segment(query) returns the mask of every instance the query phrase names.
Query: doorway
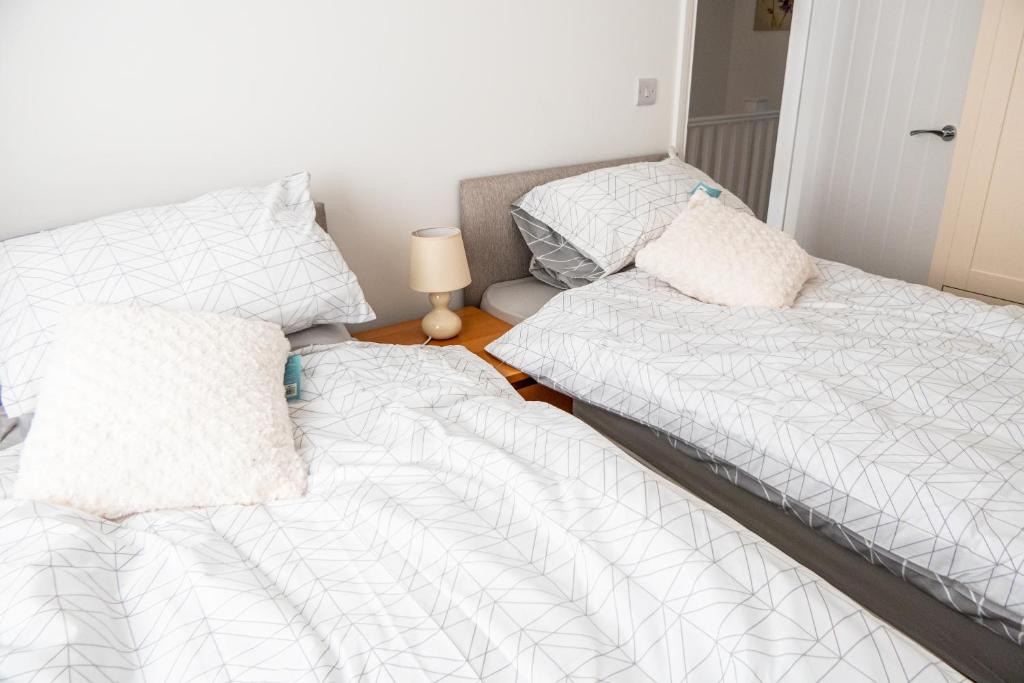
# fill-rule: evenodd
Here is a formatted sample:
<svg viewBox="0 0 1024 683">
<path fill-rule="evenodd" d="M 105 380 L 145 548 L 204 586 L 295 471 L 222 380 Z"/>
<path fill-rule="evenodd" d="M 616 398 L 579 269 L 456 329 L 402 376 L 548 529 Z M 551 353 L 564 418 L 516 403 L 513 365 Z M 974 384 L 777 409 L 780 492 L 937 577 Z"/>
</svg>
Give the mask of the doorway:
<svg viewBox="0 0 1024 683">
<path fill-rule="evenodd" d="M 688 117 L 684 160 L 707 173 L 743 200 L 762 221 L 767 217 L 788 52 L 794 0 L 706 0 L 696 3 Z"/>
</svg>

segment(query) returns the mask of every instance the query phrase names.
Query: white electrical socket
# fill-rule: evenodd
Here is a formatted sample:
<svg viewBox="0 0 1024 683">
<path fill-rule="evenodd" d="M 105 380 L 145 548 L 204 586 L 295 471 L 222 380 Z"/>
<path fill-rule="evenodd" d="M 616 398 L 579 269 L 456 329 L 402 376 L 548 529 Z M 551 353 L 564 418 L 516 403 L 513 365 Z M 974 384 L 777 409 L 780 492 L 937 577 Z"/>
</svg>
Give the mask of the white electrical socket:
<svg viewBox="0 0 1024 683">
<path fill-rule="evenodd" d="M 638 78 L 637 99 L 636 104 L 639 106 L 652 105 L 656 103 L 657 97 L 657 78 Z"/>
</svg>

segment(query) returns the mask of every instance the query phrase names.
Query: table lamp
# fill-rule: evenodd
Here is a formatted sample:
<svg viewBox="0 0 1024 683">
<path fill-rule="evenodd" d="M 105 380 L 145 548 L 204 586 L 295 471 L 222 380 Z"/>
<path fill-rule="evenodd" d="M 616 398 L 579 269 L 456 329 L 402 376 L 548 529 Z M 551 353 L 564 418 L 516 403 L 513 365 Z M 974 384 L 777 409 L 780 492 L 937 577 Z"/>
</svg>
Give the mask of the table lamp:
<svg viewBox="0 0 1024 683">
<path fill-rule="evenodd" d="M 422 329 L 427 336 L 436 339 L 448 339 L 458 335 L 463 323 L 458 315 L 448 308 L 451 292 L 466 287 L 471 281 L 461 231 L 455 228 L 437 227 L 417 230 L 412 233 L 410 255 L 410 271 L 409 284 L 411 289 L 429 294 L 429 300 L 433 308 L 422 320 Z"/>
</svg>

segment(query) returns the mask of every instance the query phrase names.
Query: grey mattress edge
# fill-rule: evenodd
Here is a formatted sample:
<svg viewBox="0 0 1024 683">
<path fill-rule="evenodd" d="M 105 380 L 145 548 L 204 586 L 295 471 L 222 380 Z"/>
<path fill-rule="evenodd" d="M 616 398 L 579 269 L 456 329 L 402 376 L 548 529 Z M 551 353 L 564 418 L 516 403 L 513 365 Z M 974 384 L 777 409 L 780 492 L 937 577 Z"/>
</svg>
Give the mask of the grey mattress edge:
<svg viewBox="0 0 1024 683">
<path fill-rule="evenodd" d="M 869 561 L 854 549 L 838 543 L 823 529 L 813 528 L 797 517 L 794 510 L 787 510 L 716 471 L 692 446 L 650 427 L 574 398 L 573 409 L 574 415 L 625 449 L 638 460 L 728 515 L 815 573 L 971 679 L 977 681 L 1014 681 L 1024 669 L 1024 648 L 941 602 L 920 587 L 893 573 L 887 567 Z"/>
<path fill-rule="evenodd" d="M 315 344 L 328 344 L 339 343 L 351 340 L 352 338 L 345 325 L 341 323 L 323 323 L 286 335 L 292 350 Z"/>
<path fill-rule="evenodd" d="M 486 289 L 481 297 L 480 307 L 483 311 L 512 325 L 518 324 L 538 311 L 551 299 L 563 291 L 530 276 L 524 278 L 496 283 Z"/>
</svg>

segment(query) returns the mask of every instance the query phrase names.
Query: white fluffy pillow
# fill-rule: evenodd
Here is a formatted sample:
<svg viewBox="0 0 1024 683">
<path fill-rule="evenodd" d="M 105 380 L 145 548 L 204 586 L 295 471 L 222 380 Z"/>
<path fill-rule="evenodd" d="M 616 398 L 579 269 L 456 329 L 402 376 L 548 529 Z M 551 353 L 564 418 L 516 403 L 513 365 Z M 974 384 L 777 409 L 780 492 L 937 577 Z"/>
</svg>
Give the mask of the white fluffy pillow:
<svg viewBox="0 0 1024 683">
<path fill-rule="evenodd" d="M 128 306 L 86 306 L 69 309 L 59 325 L 33 424 L 22 449 L 15 495 L 71 506 L 111 518 L 147 510 L 237 503 L 245 504 L 303 495 L 307 469 L 296 452 L 282 379 L 290 345 L 276 324 L 222 315 Z"/>
<path fill-rule="evenodd" d="M 789 235 L 769 227 L 752 216 L 735 211 L 703 192 L 696 192 L 688 203 L 689 210 L 682 212 L 662 235 L 642 248 L 635 259 L 637 267 L 668 283 L 684 294 L 704 302 L 732 306 L 756 306 L 778 308 L 791 306 L 804 283 L 817 272 L 812 259 Z"/>
</svg>

